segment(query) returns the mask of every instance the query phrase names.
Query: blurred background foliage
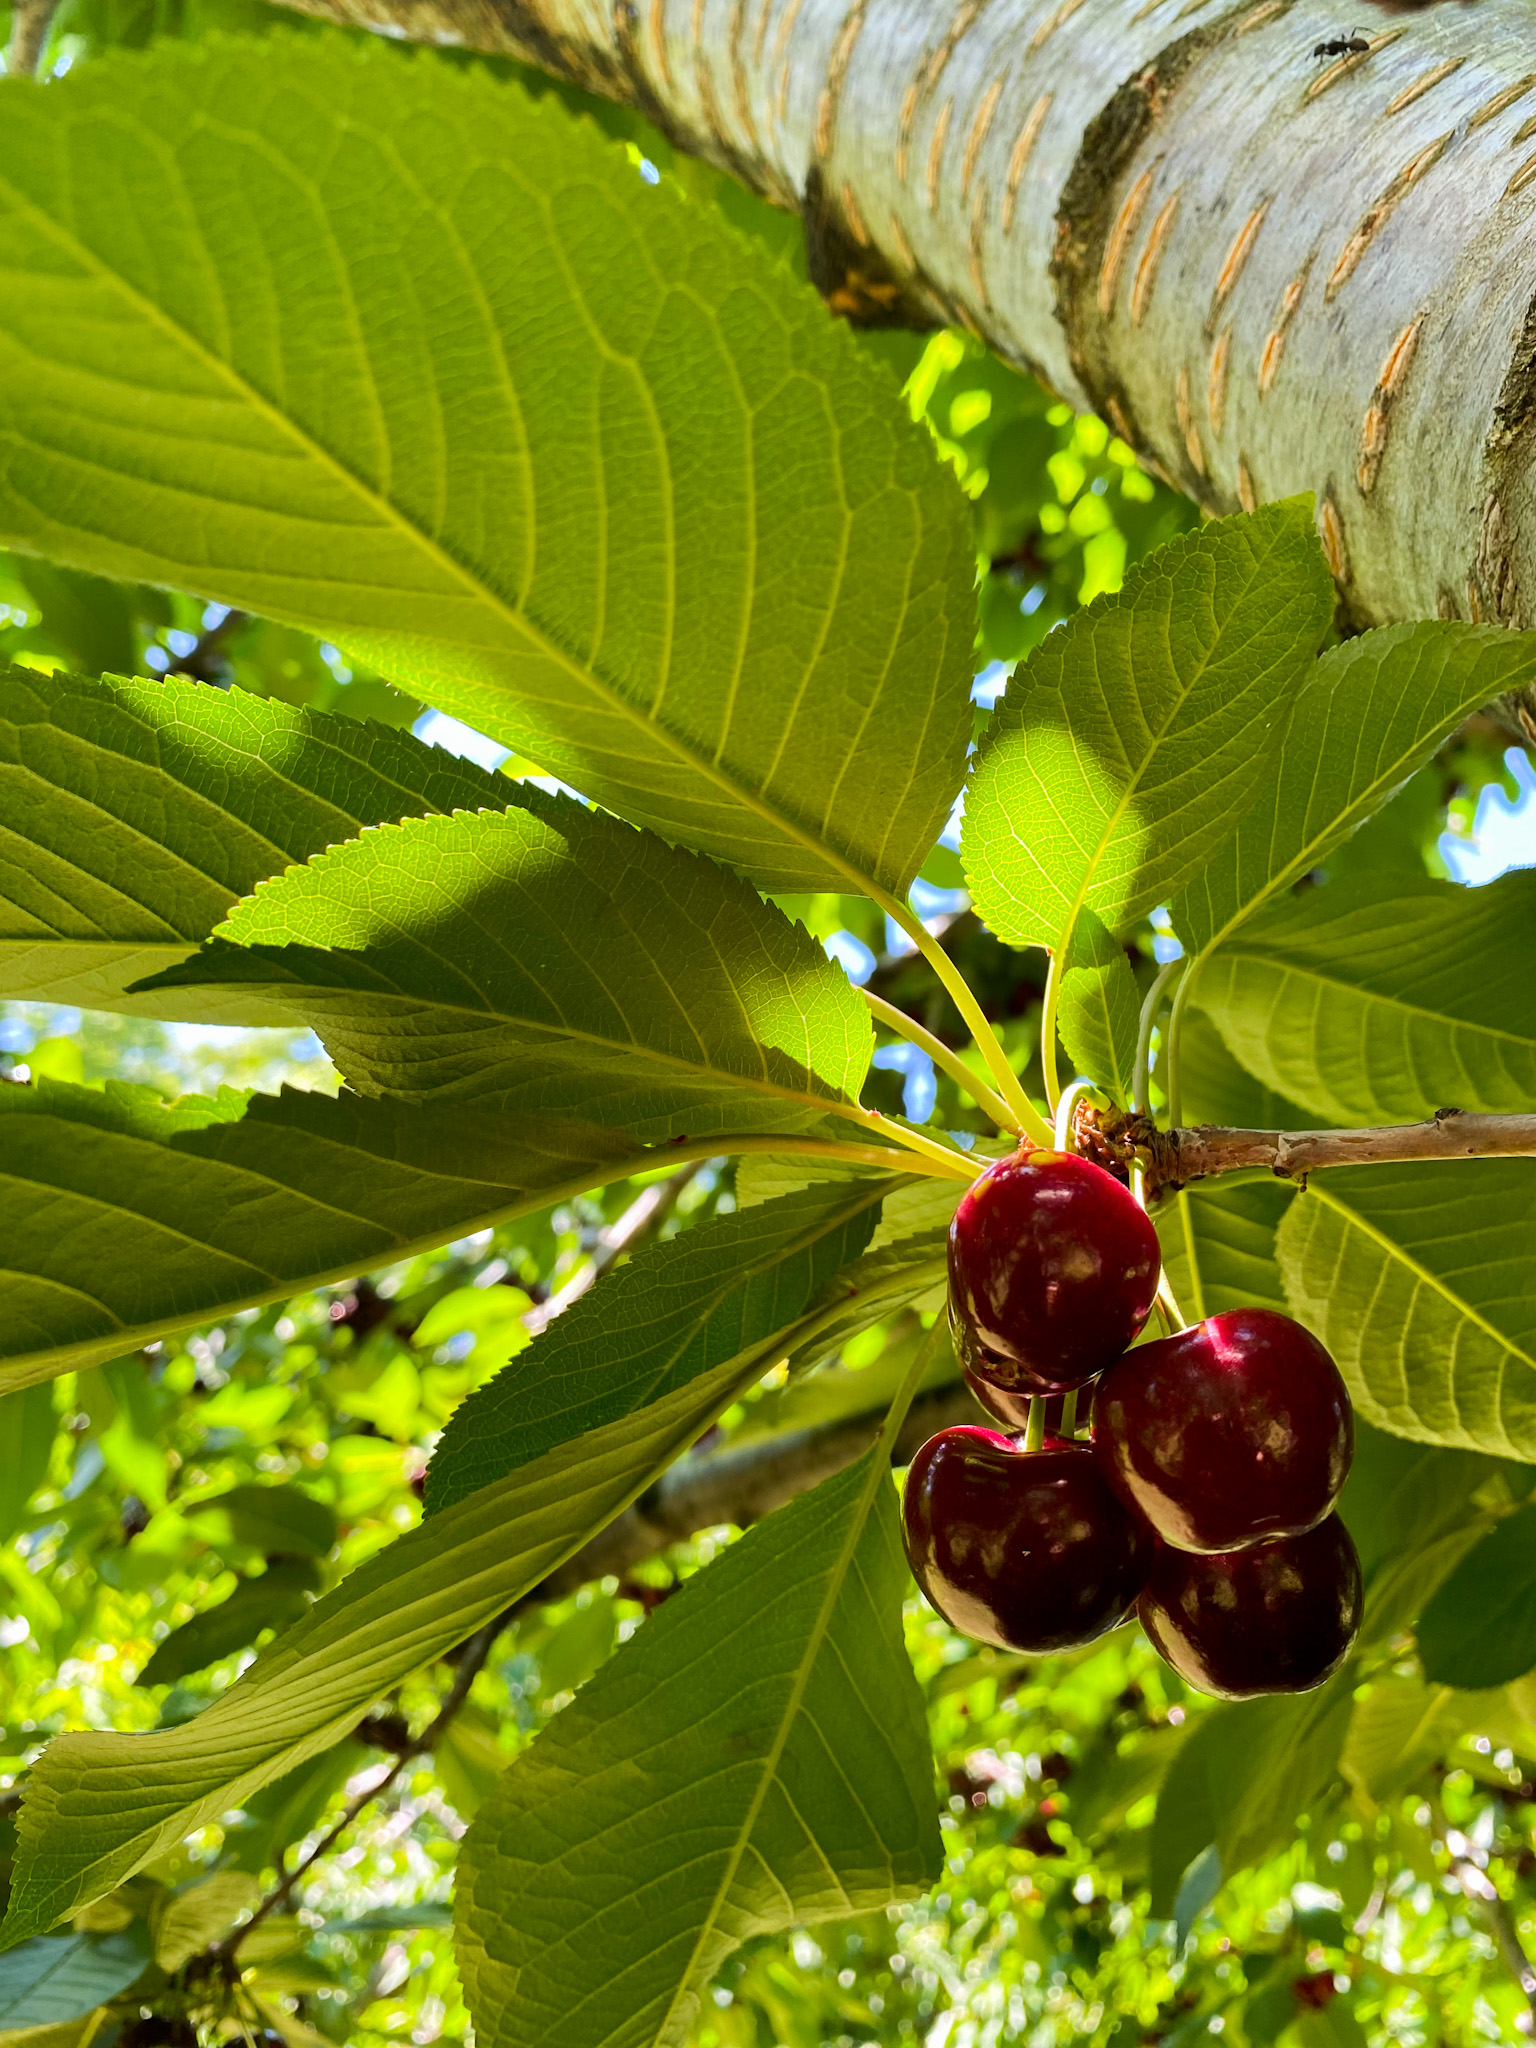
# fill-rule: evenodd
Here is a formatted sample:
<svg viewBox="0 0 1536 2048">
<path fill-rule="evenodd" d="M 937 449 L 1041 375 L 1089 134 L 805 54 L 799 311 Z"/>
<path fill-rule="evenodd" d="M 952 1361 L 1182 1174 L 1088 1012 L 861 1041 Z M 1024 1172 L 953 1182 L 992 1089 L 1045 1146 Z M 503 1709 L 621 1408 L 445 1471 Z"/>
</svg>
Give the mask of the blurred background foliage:
<svg viewBox="0 0 1536 2048">
<path fill-rule="evenodd" d="M 1211 1714 L 1128 1627 L 1074 1659 L 1014 1660 L 959 1639 L 913 1597 L 908 1642 L 928 1697 L 948 1860 L 942 1885 L 918 1906 L 743 1950 L 707 1998 L 694 2048 L 996 2048 L 1026 2042 L 1329 2044 L 1500 2041 L 1531 2030 L 1528 2004 L 1471 1871 L 1536 1927 L 1536 1702 L 1515 1685 L 1471 1718 L 1445 1715 L 1418 1678 L 1406 1636 L 1378 1645 L 1374 1675 L 1406 1713 L 1405 1773 L 1354 1758 L 1310 1814 L 1286 1814 L 1279 1841 L 1212 1896 L 1216 1872 L 1177 1864 L 1181 1755 Z M 418 1519 L 424 1465 L 453 1405 L 527 1341 L 544 1304 L 615 1256 L 612 1227 L 642 1192 L 636 1184 L 6 1399 L 0 1419 L 0 1874 L 26 1769 L 54 1730 L 153 1727 L 195 1716 L 316 1593 Z M 613 1649 L 735 1532 L 719 1528 L 507 1626 L 435 1752 L 414 1758 L 338 1837 L 242 1956 L 252 1966 L 233 1990 L 202 1959 L 208 1947 L 377 1780 L 432 1716 L 451 1674 L 422 1673 L 346 1743 L 161 1860 L 61 1936 L 104 2003 L 90 2020 L 49 2025 L 11 1958 L 0 1959 L 0 2042 L 64 2048 L 204 2038 L 376 2044 L 462 2040 L 466 2028 L 446 1916 L 457 1840 L 496 1777 Z M 1095 418 L 1077 416 L 962 334 L 872 337 L 973 504 L 978 561 L 977 732 L 1016 663 L 1057 623 L 1198 517 Z M 301 634 L 180 597 L 0 555 L 0 658 L 87 673 L 171 673 L 414 728 L 519 777 L 531 770 Z M 338 1083 L 317 1042 L 291 1033 L 202 1030 L 14 1003 L 0 1006 L 0 1077 L 143 1081 L 163 1092 Z M 1478 881 L 1535 854 L 1530 760 L 1480 719 L 1333 860 L 1333 872 L 1380 866 Z M 956 855 L 957 817 L 927 862 L 914 900 L 956 955 L 1037 1097 L 1041 958 L 1001 948 L 970 915 Z M 163 36 L 316 31 L 257 0 L 61 0 L 44 72 Z M 910 948 L 862 898 L 784 899 L 850 972 L 955 1044 L 960 1021 Z M 816 1380 L 785 1390 L 771 1380 L 701 1447 L 878 1405 L 911 1314 L 862 1336 Z M 799 230 L 608 105 L 589 108 L 651 178 L 671 177 L 762 242 L 766 259 L 804 268 Z M 912 1046 L 884 1043 L 867 1099 L 880 1108 L 976 1129 L 975 1112 Z M 667 1235 L 734 1203 L 730 1177 L 708 1167 L 667 1188 L 645 1227 Z M 1369 1434 L 1345 1507 L 1369 1560 L 1383 1480 L 1406 1448 Z M 1524 1496 L 1529 1475 L 1472 1458 L 1457 1478 L 1464 1514 L 1495 1516 Z M 1143 984 L 1175 946 L 1156 914 L 1129 948 Z"/>
</svg>

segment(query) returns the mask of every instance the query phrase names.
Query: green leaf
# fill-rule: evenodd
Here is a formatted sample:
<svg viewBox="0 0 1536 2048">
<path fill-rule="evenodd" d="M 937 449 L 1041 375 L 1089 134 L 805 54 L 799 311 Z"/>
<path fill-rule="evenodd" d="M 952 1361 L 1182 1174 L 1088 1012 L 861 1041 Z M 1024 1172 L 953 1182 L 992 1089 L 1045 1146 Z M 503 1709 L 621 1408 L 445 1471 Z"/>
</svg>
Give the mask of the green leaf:
<svg viewBox="0 0 1536 2048">
<path fill-rule="evenodd" d="M 1358 1411 L 1381 1428 L 1414 1439 L 1536 1462 L 1536 1161 L 1416 1162 L 1314 1175 L 1279 1225 L 1278 1252 L 1290 1308 L 1333 1352 Z"/>
<path fill-rule="evenodd" d="M 82 2017 L 126 1989 L 141 1975 L 150 1958 L 147 1929 L 137 1922 L 119 1932 L 103 1936 L 76 1934 L 28 1941 L 0 1957 L 0 2029 L 13 2030 L 56 2025 Z"/>
<path fill-rule="evenodd" d="M 154 1945 L 156 1962 L 166 1973 L 174 1973 L 196 1954 L 226 1934 L 241 1914 L 255 1907 L 261 1897 L 261 1886 L 251 1874 L 236 1870 L 220 1870 L 183 1887 L 167 1900 L 155 1923 Z"/>
<path fill-rule="evenodd" d="M 809 1124 L 858 1096 L 873 1045 L 872 1024 L 858 993 L 810 936 L 728 871 L 569 799 L 528 791 L 525 809 L 413 820 L 368 834 L 258 888 L 203 954 L 153 983 L 266 991 L 274 1019 L 311 1023 L 349 1082 L 365 1095 L 467 1095 L 508 1112 L 567 1110 L 647 1137 Z"/>
<path fill-rule="evenodd" d="M 1309 674 L 1272 771 L 1254 794 L 1230 841 L 1171 904 L 1174 924 L 1191 951 L 1207 956 L 1228 940 L 1246 918 L 1302 881 L 1334 847 L 1383 804 L 1470 713 L 1536 674 L 1536 635 L 1443 622 L 1393 626 L 1353 638 L 1325 653 Z"/>
<path fill-rule="evenodd" d="M 1076 918 L 1065 958 L 1057 1021 L 1059 1034 L 1077 1071 L 1109 1092 L 1123 1106 L 1130 1106 L 1138 1037 L 1140 996 L 1124 947 L 1112 937 L 1097 915 L 1085 907 Z"/>
<path fill-rule="evenodd" d="M 62 562 L 194 592 L 317 631 L 610 807 L 790 891 L 906 885 L 938 835 L 959 783 L 970 725 L 974 555 L 966 504 L 882 369 L 820 302 L 669 180 L 653 190 L 595 125 L 488 73 L 365 46 L 293 40 L 173 46 L 77 68 L 57 95 L 1 86 L 6 149 L 0 195 L 0 541 Z"/>
<path fill-rule="evenodd" d="M 1150 1845 L 1151 1912 L 1155 1918 L 1171 1917 L 1180 1881 L 1197 1854 L 1214 1843 L 1227 1879 L 1294 1837 L 1297 1815 L 1307 1809 L 1336 1774 L 1350 1722 L 1355 1673 L 1349 1664 L 1322 1687 L 1302 1696 L 1275 1696 L 1218 1708 L 1201 1718 L 1175 1757 L 1160 1794 Z"/>
<path fill-rule="evenodd" d="M 528 1117 L 509 1122 L 484 1111 L 422 1113 L 397 1106 L 286 1090 L 279 1096 L 185 1098 L 167 1107 L 153 1091 L 110 1082 L 104 1092 L 47 1082 L 0 1088 L 0 1236 L 7 1268 L 7 1314 L 0 1328 L 0 1393 L 130 1351 L 156 1338 L 354 1275 L 656 1164 L 593 1127 Z"/>
<path fill-rule="evenodd" d="M 1464 1735 L 1476 1730 L 1493 1736 L 1520 1719 L 1503 1693 L 1455 1690 L 1448 1684 L 1428 1685 L 1414 1675 L 1390 1674 L 1378 1679 L 1367 1696 L 1356 1705 L 1342 1759 L 1344 1775 L 1378 1805 L 1405 1791 L 1427 1768 L 1449 1754 Z"/>
<path fill-rule="evenodd" d="M 7 1396 L 0 1403 L 0 1542 L 7 1542 L 25 1524 L 28 1501 L 46 1476 L 57 1425 L 51 1388 L 37 1386 Z"/>
<path fill-rule="evenodd" d="M 878 1444 L 853 1466 L 751 1530 L 667 1603 L 506 1773 L 466 1838 L 457 1881 L 457 1953 L 478 2038 L 487 2048 L 627 2048 L 682 2039 L 699 2005 L 700 1987 L 744 1939 L 917 1896 L 941 1869 L 929 1749 L 920 1696 L 902 1645 L 901 1604 L 906 1582 L 887 1452 Z"/>
<path fill-rule="evenodd" d="M 1297 498 L 1265 507 L 1249 517 L 1215 521 L 1172 542 L 1127 574 L 1122 590 L 1098 599 L 1043 640 L 1004 697 L 977 758 L 967 794 L 962 854 L 976 910 L 999 937 L 1016 945 L 1061 946 L 1085 906 L 1117 934 L 1193 878 L 1236 827 L 1265 779 L 1334 608 L 1334 593 L 1312 525 L 1309 500 Z"/>
<path fill-rule="evenodd" d="M 1523 1507 L 1496 1525 L 1456 1566 L 1424 1608 L 1418 1627 L 1419 1651 L 1425 1674 L 1431 1681 L 1460 1688 L 1490 1688 L 1504 1685 L 1536 1667 L 1536 1506 Z"/>
<path fill-rule="evenodd" d="M 510 783 L 410 737 L 357 718 L 292 709 L 282 703 L 179 679 L 89 682 L 0 667 L 0 992 L 7 996 L 164 1016 L 187 1016 L 187 1000 L 125 995 L 130 984 L 185 958 L 256 883 L 372 826 L 419 813 L 503 807 L 515 794 Z M 204 1022 L 251 1022 L 236 1004 L 200 1010 Z"/>
<path fill-rule="evenodd" d="M 1236 1057 L 1261 1080 L 1321 1117 L 1344 1124 L 1415 1121 L 1444 1106 L 1491 1112 L 1524 1110 L 1536 1099 L 1536 1007 L 1531 938 L 1536 928 L 1536 870 L 1524 869 L 1475 890 L 1445 882 L 1362 875 L 1274 905 L 1243 928 L 1201 974 L 1199 997 Z"/>
<path fill-rule="evenodd" d="M 361 1566 L 242 1679 L 185 1728 L 144 1735 L 85 1734 L 58 1738 L 33 1770 L 19 1825 L 20 1856 L 6 1932 L 12 1936 L 42 1928 L 106 1891 L 209 1819 L 321 1751 L 353 1725 L 375 1698 L 449 1648 L 532 1588 L 641 1490 L 698 1432 L 735 1389 L 727 1370 L 577 1444 L 568 1444 L 434 1518 Z"/>
<path fill-rule="evenodd" d="M 819 1289 L 863 1250 L 874 1228 L 886 1182 L 866 1180 L 827 1184 L 698 1224 L 670 1242 L 648 1246 L 564 1313 L 529 1349 L 466 1399 L 454 1413 L 427 1469 L 427 1504 L 432 1513 L 533 1460 L 554 1443 L 637 1410 L 794 1325 Z"/>
<path fill-rule="evenodd" d="M 231 1546 L 254 1549 L 269 1557 L 324 1558 L 337 1540 L 336 1514 L 329 1505 L 291 1484 L 244 1484 L 181 1505 L 182 1515 L 196 1518 L 194 1526 L 204 1539 L 217 1548 Z"/>
<path fill-rule="evenodd" d="M 294 1560 L 274 1565 L 262 1575 L 242 1581 L 228 1597 L 175 1630 L 161 1641 L 137 1678 L 138 1685 L 153 1686 L 174 1682 L 232 1653 L 249 1647 L 265 1628 L 280 1628 L 301 1618 L 308 1610 L 311 1595 L 320 1590 L 320 1575 L 310 1560 Z"/>
<path fill-rule="evenodd" d="M 0 1936 L 13 1942 L 43 1930 L 117 1884 L 182 1838 L 326 1749 L 353 1727 L 371 1703 L 526 1595 L 621 1511 L 719 1416 L 771 1360 L 761 1345 L 725 1361 L 645 1407 L 562 1444 L 445 1510 L 364 1562 L 231 1687 L 185 1727 L 142 1735 L 91 1733 L 57 1737 L 31 1771 L 19 1823 L 20 1848 L 11 1902 Z"/>
</svg>

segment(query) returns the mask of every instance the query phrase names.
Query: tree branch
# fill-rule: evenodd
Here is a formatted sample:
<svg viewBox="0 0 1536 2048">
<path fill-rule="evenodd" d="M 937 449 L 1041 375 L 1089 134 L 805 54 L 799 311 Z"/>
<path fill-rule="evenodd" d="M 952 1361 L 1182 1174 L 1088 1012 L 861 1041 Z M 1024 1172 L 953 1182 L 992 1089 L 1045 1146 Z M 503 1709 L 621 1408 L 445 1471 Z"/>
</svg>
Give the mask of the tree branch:
<svg viewBox="0 0 1536 2048">
<path fill-rule="evenodd" d="M 521 1318 L 525 1327 L 535 1335 L 541 1334 L 554 1319 L 588 1291 L 624 1253 L 631 1251 L 659 1230 L 671 1214 L 683 1192 L 709 1161 L 696 1159 L 683 1166 L 665 1180 L 648 1184 L 613 1222 L 600 1231 L 588 1257 L 545 1301 L 536 1304 Z"/>
<path fill-rule="evenodd" d="M 455 1676 L 432 1722 L 408 1747 L 398 1750 L 394 1760 L 377 1783 L 354 1797 L 333 1827 L 258 1904 L 251 1917 L 207 1952 L 214 1961 L 233 1962 L 245 1938 L 271 1914 L 284 1908 L 305 1874 L 332 1849 L 365 1809 L 391 1787 L 414 1755 L 430 1751 L 440 1740 L 467 1697 L 474 1680 L 484 1666 L 496 1638 L 505 1625 L 505 1617 L 497 1617 L 472 1636 L 459 1652 Z"/>
<path fill-rule="evenodd" d="M 1073 403 L 1097 411 L 1154 469 L 1213 512 L 1309 491 L 1345 609 L 1357 625 L 1412 616 L 1529 625 L 1536 583 L 1536 505 L 1526 487 L 1536 429 L 1536 312 L 1528 244 L 1536 188 L 1528 14 L 1524 0 L 1480 0 L 1474 37 L 1455 8 L 1428 5 L 1372 31 L 1365 48 L 1322 68 L 1310 60 L 1317 24 L 1286 0 L 1235 0 L 1199 11 L 1171 0 L 975 0 L 929 8 L 901 0 L 450 0 L 287 0 L 304 12 L 418 40 L 513 56 L 643 112 L 676 143 L 805 217 L 811 273 L 832 308 L 871 323 L 962 323 Z"/>
<path fill-rule="evenodd" d="M 1078 1128 L 1090 1151 L 1101 1147 L 1122 1164 L 1141 1163 L 1149 1193 L 1172 1193 L 1196 1180 L 1233 1171 L 1259 1169 L 1302 1183 L 1311 1172 L 1347 1166 L 1475 1158 L 1536 1156 L 1536 1114 L 1478 1114 L 1445 1107 L 1427 1121 L 1410 1125 L 1301 1131 L 1251 1130 L 1209 1125 L 1160 1132 L 1149 1118 L 1117 1111 L 1081 1111 Z"/>
<path fill-rule="evenodd" d="M 35 76 L 58 0 L 13 0 L 11 30 L 6 59 L 6 72 L 12 76 Z"/>
</svg>

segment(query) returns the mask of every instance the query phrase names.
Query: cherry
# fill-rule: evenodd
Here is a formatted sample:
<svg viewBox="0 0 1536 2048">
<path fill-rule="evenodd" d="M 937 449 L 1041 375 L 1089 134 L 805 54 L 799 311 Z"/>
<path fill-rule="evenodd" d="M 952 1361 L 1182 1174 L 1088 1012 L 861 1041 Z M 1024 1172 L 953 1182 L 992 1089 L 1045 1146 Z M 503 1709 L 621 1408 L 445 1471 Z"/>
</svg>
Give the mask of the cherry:
<svg viewBox="0 0 1536 2048">
<path fill-rule="evenodd" d="M 1352 1539 L 1335 1515 L 1302 1535 L 1265 1542 L 1225 1554 L 1197 1555 L 1161 1546 L 1138 1607 L 1141 1622 L 1154 1647 L 1193 1687 L 1222 1699 L 1239 1700 L 1268 1694 L 1307 1692 L 1324 1682 L 1340 1665 L 1359 1627 L 1363 1600 L 1361 1569 Z"/>
<path fill-rule="evenodd" d="M 1028 1393 L 1012 1394 L 990 1383 L 976 1369 L 976 1363 L 981 1362 L 974 1334 L 968 1326 L 951 1315 L 951 1333 L 963 1370 L 963 1378 L 967 1388 L 982 1409 L 999 1423 L 1006 1432 L 1022 1432 L 1027 1430 L 1032 1397 Z"/>
<path fill-rule="evenodd" d="M 949 1269 L 953 1313 L 970 1331 L 968 1364 L 977 1377 L 1018 1396 L 1068 1392 L 1086 1383 L 1128 1347 L 1144 1324 L 1154 1301 L 1160 1270 L 1159 1246 L 1153 1225 L 1125 1187 L 1104 1169 L 1074 1154 L 1025 1149 L 987 1169 L 963 1194 L 949 1230 Z"/>
<path fill-rule="evenodd" d="M 1123 1500 L 1150 1523 L 1165 1542 L 1193 1552 L 1223 1552 L 1272 1537 L 1297 1536 L 1320 1523 L 1335 1502 L 1351 1464 L 1354 1428 L 1348 1394 L 1330 1354 L 1302 1325 L 1272 1310 L 1245 1308 L 1213 1316 L 1191 1328 L 1139 1347 L 1109 1368 L 1095 1390 L 1092 1440 L 1106 1478 Z"/>
<path fill-rule="evenodd" d="M 1032 1452 L 998 1431 L 962 1424 L 942 1431 L 924 1443 L 909 1467 L 904 1503 L 904 1536 L 913 1573 L 930 1603 L 956 1628 L 973 1638 L 1008 1649 L 1043 1654 L 1086 1645 L 1126 1617 L 1147 1577 L 1154 1541 L 1107 1488 L 1089 1447 L 1053 1438 Z"/>
</svg>

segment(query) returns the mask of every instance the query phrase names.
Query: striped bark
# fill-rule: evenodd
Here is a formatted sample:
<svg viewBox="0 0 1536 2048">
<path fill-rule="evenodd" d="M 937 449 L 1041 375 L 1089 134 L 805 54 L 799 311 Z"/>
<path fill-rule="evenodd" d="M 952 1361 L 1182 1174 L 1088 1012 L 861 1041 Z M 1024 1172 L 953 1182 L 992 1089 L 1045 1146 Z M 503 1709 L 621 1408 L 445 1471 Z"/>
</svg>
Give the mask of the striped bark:
<svg viewBox="0 0 1536 2048">
<path fill-rule="evenodd" d="M 1530 458 L 1536 423 L 1536 44 L 1527 0 L 1491 0 L 1391 14 L 1360 0 L 1364 29 L 1314 0 L 708 0 L 292 0 L 307 11 L 404 37 L 511 54 L 645 112 L 682 146 L 806 217 L 815 277 L 834 308 L 867 319 L 961 322 L 1068 400 L 1102 414 L 1154 469 L 1214 513 L 1311 490 L 1346 620 L 1358 625 L 1433 615 L 1525 626 L 1536 622 L 1536 521 Z M 1318 41 L 1354 36 L 1365 49 L 1315 59 Z"/>
</svg>

